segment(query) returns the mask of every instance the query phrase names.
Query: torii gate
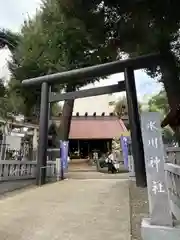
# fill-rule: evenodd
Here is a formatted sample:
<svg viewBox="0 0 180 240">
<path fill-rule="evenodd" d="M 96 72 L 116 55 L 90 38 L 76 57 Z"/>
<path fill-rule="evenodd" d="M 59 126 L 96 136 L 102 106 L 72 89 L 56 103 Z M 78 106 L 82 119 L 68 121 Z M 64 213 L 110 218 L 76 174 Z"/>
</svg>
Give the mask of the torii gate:
<svg viewBox="0 0 180 240">
<path fill-rule="evenodd" d="M 23 86 L 41 85 L 41 101 L 40 114 L 39 137 L 39 144 L 37 168 L 37 184 L 45 184 L 46 174 L 45 168 L 43 168 L 42 175 L 40 177 L 40 169 L 46 166 L 47 160 L 47 151 L 48 129 L 48 109 L 49 103 L 71 99 L 81 98 L 119 92 L 126 90 L 127 95 L 128 109 L 132 143 L 132 149 L 135 167 L 136 181 L 137 186 L 142 187 L 146 187 L 146 175 L 145 168 L 143 144 L 142 140 L 140 120 L 139 116 L 135 82 L 134 71 L 140 69 L 159 65 L 161 61 L 161 56 L 158 54 L 149 54 L 151 55 L 140 56 L 140 57 L 123 60 L 114 61 L 109 63 L 83 68 L 42 76 L 35 78 L 27 79 L 22 82 Z M 67 84 L 68 81 L 84 79 L 94 78 L 114 74 L 124 72 L 125 81 L 121 81 L 117 84 L 109 86 L 95 88 L 91 89 L 65 93 L 64 94 L 58 93 L 54 94 L 49 91 L 50 86 L 54 84 L 61 83 Z"/>
</svg>

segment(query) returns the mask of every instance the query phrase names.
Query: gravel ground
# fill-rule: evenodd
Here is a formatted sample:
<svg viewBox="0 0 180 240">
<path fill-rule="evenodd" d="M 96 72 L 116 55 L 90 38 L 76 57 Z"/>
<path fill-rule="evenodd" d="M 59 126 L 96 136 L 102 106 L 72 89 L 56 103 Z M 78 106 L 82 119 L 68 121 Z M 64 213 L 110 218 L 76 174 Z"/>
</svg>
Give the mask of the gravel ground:
<svg viewBox="0 0 180 240">
<path fill-rule="evenodd" d="M 130 204 L 131 220 L 131 240 L 141 240 L 141 236 L 140 229 L 142 217 L 143 218 L 148 216 L 148 204 L 147 189 L 139 188 L 136 187 L 135 181 L 129 181 Z M 28 181 L 20 182 L 22 183 L 18 182 L 12 184 L 12 182 L 6 183 L 1 183 L 0 186 L 0 199 L 9 195 L 15 195 L 20 192 L 22 191 L 23 192 L 25 187 L 29 187 L 32 188 L 32 182 Z M 84 174 L 83 172 L 77 174 L 72 172 L 71 174 L 71 178 L 77 179 L 107 179 L 111 178 L 128 179 L 127 174 L 116 174 L 111 176 L 111 174 L 93 173 L 88 173 Z M 81 176 L 79 178 L 75 175 Z M 99 175 L 98 177 L 95 175 Z M 15 190 L 17 191 L 12 191 Z"/>
<path fill-rule="evenodd" d="M 142 217 L 143 218 L 148 216 L 149 207 L 148 205 L 147 188 L 137 188 L 136 185 L 135 181 L 130 181 L 129 185 L 130 195 L 130 202 L 131 220 L 131 235 L 132 235 L 131 239 L 134 240 L 141 240 L 141 233 L 140 231 Z"/>
<path fill-rule="evenodd" d="M 1 218 L 4 220 L 0 222 L 0 240 L 57 240 L 61 239 L 76 240 L 130 240 L 130 226 L 129 191 L 129 184 L 128 180 L 116 179 L 90 179 L 78 180 L 72 179 L 61 182 L 45 185 L 39 188 L 35 187 L 21 192 L 18 194 L 0 200 Z"/>
</svg>

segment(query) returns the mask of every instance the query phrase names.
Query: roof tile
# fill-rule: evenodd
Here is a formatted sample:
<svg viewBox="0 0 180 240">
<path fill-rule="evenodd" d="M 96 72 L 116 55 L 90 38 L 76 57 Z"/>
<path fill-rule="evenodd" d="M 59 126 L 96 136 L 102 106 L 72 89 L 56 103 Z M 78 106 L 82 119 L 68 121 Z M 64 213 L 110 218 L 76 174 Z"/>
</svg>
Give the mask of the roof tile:
<svg viewBox="0 0 180 240">
<path fill-rule="evenodd" d="M 89 120 L 87 116 L 87 119 L 83 119 L 79 118 L 71 120 L 71 125 L 69 137 L 71 139 L 111 139 L 115 137 L 120 137 L 122 132 L 128 131 L 127 130 L 122 120 L 117 118 L 113 118 L 107 119 L 106 118 L 100 119 L 96 118 L 92 119 L 91 117 Z"/>
</svg>

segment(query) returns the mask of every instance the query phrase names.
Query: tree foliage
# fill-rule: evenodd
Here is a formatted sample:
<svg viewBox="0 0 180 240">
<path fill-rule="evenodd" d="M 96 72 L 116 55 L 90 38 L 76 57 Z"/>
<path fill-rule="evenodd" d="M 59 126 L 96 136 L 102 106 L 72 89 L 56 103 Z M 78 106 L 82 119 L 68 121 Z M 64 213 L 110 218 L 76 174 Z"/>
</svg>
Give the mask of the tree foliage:
<svg viewBox="0 0 180 240">
<path fill-rule="evenodd" d="M 167 99 L 166 92 L 163 90 L 162 90 L 157 94 L 153 95 L 149 100 L 147 104 L 147 106 L 145 106 L 145 104 L 139 102 L 138 104 L 139 106 L 139 112 L 143 111 L 156 112 L 160 112 L 162 117 L 163 118 L 169 111 L 169 107 Z M 125 96 L 119 98 L 118 101 L 114 102 L 114 113 L 121 118 L 125 116 L 128 116 L 128 110 L 127 99 Z M 170 144 L 171 143 L 176 140 L 173 132 L 171 128 L 170 127 L 166 127 L 166 128 L 162 130 L 163 137 L 164 143 Z"/>
<path fill-rule="evenodd" d="M 114 113 L 121 118 L 121 117 L 128 116 L 128 105 L 126 96 L 122 96 L 124 97 L 120 97 L 115 103 L 114 101 Z M 140 113 L 141 111 L 141 107 L 142 107 L 140 102 L 138 102 L 139 110 Z"/>
<path fill-rule="evenodd" d="M 9 98 L 9 94 L 8 89 L 4 84 L 3 79 L 0 79 L 0 119 L 4 121 L 7 121 L 9 119 L 13 119 L 13 112 L 14 108 L 12 99 Z"/>
<path fill-rule="evenodd" d="M 169 107 L 166 93 L 164 90 L 161 90 L 159 93 L 153 96 L 152 97 L 148 102 L 148 110 L 151 111 L 157 111 L 161 112 L 164 117 L 169 111 Z"/>
<path fill-rule="evenodd" d="M 114 112 L 117 116 L 121 118 L 122 117 L 128 114 L 128 111 L 127 100 L 125 96 L 122 97 L 121 97 L 115 102 L 114 103 Z"/>
<path fill-rule="evenodd" d="M 163 119 L 166 116 L 169 111 L 169 106 L 166 93 L 164 90 L 162 90 L 157 94 L 156 94 L 153 96 L 151 98 L 148 102 L 148 108 L 147 110 L 151 112 L 160 112 Z M 168 126 L 162 130 L 163 138 L 164 142 L 168 144 L 173 142 L 176 141 L 175 135 L 172 129 Z"/>
<path fill-rule="evenodd" d="M 0 49 L 1 49 L 7 46 L 10 50 L 10 51 L 14 51 L 17 46 L 19 43 L 19 34 L 17 33 L 15 33 L 7 29 L 1 29 L 0 32 Z"/>
<path fill-rule="evenodd" d="M 143 0 L 145 1 L 138 1 L 136 0 L 128 1 L 106 0 L 102 2 L 101 0 L 91 1 L 86 0 L 82 1 L 76 0 L 74 1 L 70 0 L 67 4 L 63 4 L 67 14 L 71 15 L 72 13 L 85 22 L 90 29 L 96 28 L 96 21 L 90 21 L 94 18 L 95 20 L 100 19 L 98 27 L 100 32 L 102 32 L 106 39 L 106 41 L 111 41 L 127 53 L 138 55 L 148 53 L 154 51 L 158 51 L 167 44 L 178 39 L 179 22 L 180 22 L 179 12 L 177 8 L 178 1 L 176 0 L 170 1 L 166 0 L 162 2 Z"/>
<path fill-rule="evenodd" d="M 34 106 L 39 105 L 40 93 L 40 87 L 34 87 L 28 90 L 20 86 L 21 81 L 26 78 L 40 76 L 50 73 L 78 68 L 105 62 L 110 61 L 120 56 L 120 53 L 125 52 L 132 56 L 158 51 L 164 56 L 161 68 L 149 69 L 152 74 L 159 74 L 160 69 L 162 75 L 161 80 L 164 84 L 170 106 L 174 108 L 180 101 L 180 97 L 179 93 L 180 89 L 179 72 L 178 66 L 179 54 L 178 42 L 179 34 L 179 24 L 180 18 L 177 0 L 159 2 L 154 0 L 150 1 L 145 0 L 143 1 L 126 1 L 108 0 L 102 1 L 98 0 L 94 1 L 76 0 L 61 1 L 55 0 L 44 0 L 41 10 L 34 19 L 27 21 L 24 25 L 20 34 L 18 46 L 13 53 L 13 62 L 9 65 L 13 76 L 14 85 L 24 100 L 26 108 L 25 115 L 32 114 Z M 65 88 L 68 91 L 75 90 L 84 85 L 96 79 L 85 79 L 68 82 L 61 82 L 58 86 L 54 86 L 54 90 Z M 66 107 L 70 109 L 69 113 L 72 112 L 73 102 L 67 102 Z M 62 113 L 67 116 L 66 112 Z"/>
<path fill-rule="evenodd" d="M 57 117 L 59 117 L 62 113 L 62 106 L 58 104 L 53 104 L 51 108 L 51 112 L 52 116 Z"/>
<path fill-rule="evenodd" d="M 57 0 L 44 0 L 41 9 L 37 14 L 36 17 L 25 22 L 19 38 L 19 43 L 12 56 L 13 61 L 10 64 L 10 69 L 13 75 L 12 84 L 13 85 L 17 95 L 18 93 L 24 100 L 25 109 L 23 113 L 27 116 L 32 115 L 36 107 L 39 106 L 40 98 L 40 87 L 38 86 L 32 87 L 27 89 L 21 86 L 22 80 L 39 76 L 93 65 L 110 61 L 116 58 L 116 51 L 110 47 L 113 45 L 106 43 L 104 36 L 96 29 L 92 32 L 87 28 L 83 21 L 74 15 L 68 16 L 64 13 L 64 9 L 62 3 Z M 68 82 L 61 82 L 55 86 L 52 86 L 52 91 L 60 91 L 64 89 L 67 91 L 75 90 L 82 86 L 95 81 L 96 79 L 78 79 Z M 64 131 L 64 138 L 67 138 L 74 103 L 73 99 L 72 101 L 65 101 L 65 103 L 62 111 L 64 116 L 61 120 L 61 131 Z"/>
<path fill-rule="evenodd" d="M 13 62 L 11 65 L 11 70 L 15 78 L 21 82 L 24 79 L 44 75 L 48 73 L 53 73 L 87 66 L 112 60 L 116 53 L 112 56 L 112 51 L 109 50 L 108 46 L 102 46 L 91 38 L 92 33 L 89 33 L 83 22 L 73 16 L 67 18 L 63 13 L 61 3 L 57 0 L 54 1 L 50 0 L 45 0 L 41 10 L 34 19 L 27 21 L 24 25 L 22 29 L 19 46 L 13 54 Z M 82 81 L 77 81 L 74 83 L 68 83 L 71 85 L 75 84 L 77 88 L 89 82 L 92 82 L 96 79 L 85 79 Z M 61 82 L 60 84 L 62 88 L 66 87 L 67 83 Z M 27 92 L 23 88 L 24 96 Z M 40 90 L 36 87 L 38 94 Z M 33 98 L 35 93 L 37 92 L 33 92 Z"/>
<path fill-rule="evenodd" d="M 160 78 L 164 85 L 170 106 L 172 108 L 176 107 L 180 101 L 180 97 L 179 93 L 180 89 L 179 72 L 179 30 L 180 16 L 177 8 L 178 2 L 177 0 L 171 0 L 173 1 L 166 0 L 162 2 L 153 0 L 135 1 L 137 0 L 127 1 L 108 0 L 102 1 L 98 0 L 94 1 L 85 1 L 74 0 L 76 1 L 69 0 L 67 5 L 64 3 L 67 16 L 73 14 L 83 21 L 90 30 L 98 28 L 99 32 L 103 33 L 103 35 L 107 42 L 112 43 L 115 47 L 119 49 L 119 52 L 126 52 L 131 56 L 135 56 L 153 52 L 160 52 L 163 56 L 163 61 L 160 68 L 149 69 L 149 73 L 154 76 L 161 74 Z M 97 19 L 99 19 L 99 24 L 96 26 Z M 102 38 L 98 39 L 101 43 Z"/>
</svg>

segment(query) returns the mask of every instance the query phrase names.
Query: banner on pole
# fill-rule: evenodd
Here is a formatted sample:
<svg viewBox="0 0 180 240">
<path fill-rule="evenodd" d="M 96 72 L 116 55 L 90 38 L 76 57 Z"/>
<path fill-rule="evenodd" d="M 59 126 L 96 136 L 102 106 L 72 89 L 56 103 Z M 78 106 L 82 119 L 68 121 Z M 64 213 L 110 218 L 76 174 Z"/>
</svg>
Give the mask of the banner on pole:
<svg viewBox="0 0 180 240">
<path fill-rule="evenodd" d="M 129 137 L 127 136 L 121 136 L 120 139 L 122 151 L 123 155 L 124 163 L 125 168 L 128 169 L 128 147 Z"/>
<path fill-rule="evenodd" d="M 63 169 L 67 169 L 68 165 L 68 156 L 69 146 L 69 142 L 67 141 L 60 141 L 60 152 L 61 166 Z"/>
</svg>

